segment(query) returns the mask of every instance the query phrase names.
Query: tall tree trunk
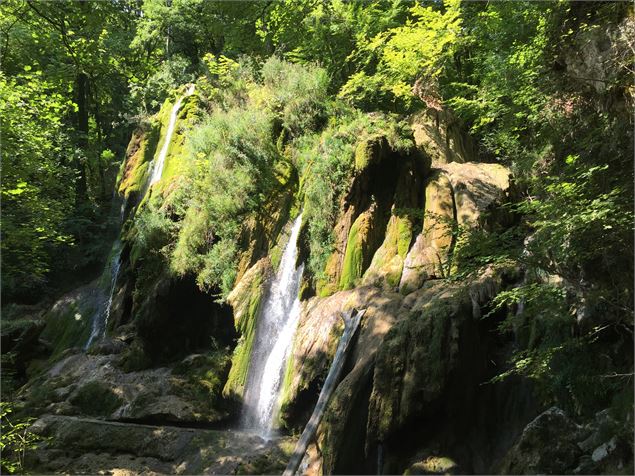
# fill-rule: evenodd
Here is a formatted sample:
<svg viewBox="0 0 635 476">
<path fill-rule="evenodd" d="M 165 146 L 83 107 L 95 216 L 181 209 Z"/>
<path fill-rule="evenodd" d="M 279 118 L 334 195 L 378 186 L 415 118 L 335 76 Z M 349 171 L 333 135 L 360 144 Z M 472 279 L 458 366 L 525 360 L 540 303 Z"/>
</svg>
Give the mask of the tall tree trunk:
<svg viewBox="0 0 635 476">
<path fill-rule="evenodd" d="M 87 152 L 88 144 L 88 132 L 89 120 L 88 103 L 89 99 L 88 92 L 89 87 L 88 76 L 85 72 L 80 72 L 76 78 L 77 102 L 78 108 L 77 119 L 78 145 L 84 154 Z M 82 202 L 86 202 L 88 198 L 88 191 L 86 173 L 86 165 L 82 163 L 79 157 L 76 160 L 76 165 L 79 175 L 76 187 L 76 204 L 80 206 Z"/>
</svg>

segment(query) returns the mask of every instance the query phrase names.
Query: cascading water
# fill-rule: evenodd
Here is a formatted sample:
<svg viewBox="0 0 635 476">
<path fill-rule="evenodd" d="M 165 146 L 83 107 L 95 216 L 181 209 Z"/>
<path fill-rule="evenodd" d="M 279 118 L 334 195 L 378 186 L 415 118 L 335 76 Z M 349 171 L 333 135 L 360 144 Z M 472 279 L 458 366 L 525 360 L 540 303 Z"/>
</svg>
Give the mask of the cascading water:
<svg viewBox="0 0 635 476">
<path fill-rule="evenodd" d="M 116 285 L 119 274 L 121 263 L 121 242 L 118 238 L 113 245 L 110 256 L 109 265 L 107 268 L 110 272 L 109 293 L 107 300 L 99 304 L 98 308 L 93 317 L 91 325 L 91 333 L 84 347 L 86 351 L 96 338 L 104 337 L 106 331 L 110 314 Z"/>
<path fill-rule="evenodd" d="M 116 285 L 119 274 L 121 263 L 121 242 L 118 238 L 113 245 L 108 263 L 103 273 L 110 272 L 109 288 L 107 298 L 102 298 L 96 311 L 93 316 L 91 326 L 91 333 L 84 347 L 86 351 L 95 340 L 104 336 L 106 331 L 110 314 Z M 153 162 L 151 173 L 149 180 L 146 184 L 146 189 L 161 179 L 166 158 L 176 123 L 178 112 L 185 97 L 192 95 L 196 86 L 190 85 L 183 96 L 177 100 L 172 109 L 163 145 L 158 156 Z M 120 210 L 120 222 L 124 222 L 127 201 L 124 201 Z M 116 198 L 116 189 L 113 193 L 113 198 Z"/>
<path fill-rule="evenodd" d="M 180 97 L 174 105 L 172 109 L 168 126 L 163 145 L 157 158 L 154 162 L 150 181 L 150 185 L 152 185 L 160 180 L 162 175 L 165 161 L 175 126 L 179 109 L 180 109 L 182 102 L 184 98 L 193 94 L 194 92 L 194 85 L 190 85 L 183 96 Z"/>
<path fill-rule="evenodd" d="M 285 366 L 296 330 L 300 312 L 299 289 L 304 266 L 303 264 L 296 268 L 297 252 L 297 242 L 301 224 L 301 214 L 293 222 L 289 240 L 284 250 L 278 271 L 273 282 L 259 318 L 244 395 L 243 424 L 246 428 L 254 429 L 267 439 L 273 429 L 279 395 Z"/>
</svg>

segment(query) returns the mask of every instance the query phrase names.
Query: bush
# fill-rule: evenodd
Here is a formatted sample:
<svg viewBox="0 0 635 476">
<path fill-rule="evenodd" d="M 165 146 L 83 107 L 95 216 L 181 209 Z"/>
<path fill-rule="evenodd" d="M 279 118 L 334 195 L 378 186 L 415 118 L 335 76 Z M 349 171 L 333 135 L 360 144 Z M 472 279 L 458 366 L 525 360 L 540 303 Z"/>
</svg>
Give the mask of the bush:
<svg viewBox="0 0 635 476">
<path fill-rule="evenodd" d="M 200 126 L 194 130 L 190 142 L 190 159 L 196 164 L 188 177 L 192 186 L 190 198 L 171 261 L 173 270 L 182 275 L 188 272 L 196 272 L 199 286 L 209 289 L 219 286 L 223 293 L 228 293 L 233 283 L 233 274 L 236 264 L 237 241 L 244 218 L 259 207 L 275 183 L 274 164 L 279 157 L 272 140 L 272 123 L 271 116 L 250 106 L 244 109 L 217 110 Z"/>
<path fill-rule="evenodd" d="M 29 418 L 10 421 L 9 415 L 13 410 L 13 405 L 8 402 L 0 402 L 0 450 L 1 456 L 0 460 L 2 472 L 6 472 L 11 474 L 24 472 L 24 463 L 26 452 L 35 449 L 37 442 L 43 438 L 28 430 L 35 418 Z"/>
<path fill-rule="evenodd" d="M 326 72 L 322 69 L 311 65 L 303 66 L 286 62 L 275 57 L 271 57 L 264 64 L 262 68 L 262 78 L 266 97 L 265 106 L 279 117 L 285 129 L 289 131 L 292 136 L 299 136 L 317 128 L 325 120 L 328 79 Z"/>
</svg>

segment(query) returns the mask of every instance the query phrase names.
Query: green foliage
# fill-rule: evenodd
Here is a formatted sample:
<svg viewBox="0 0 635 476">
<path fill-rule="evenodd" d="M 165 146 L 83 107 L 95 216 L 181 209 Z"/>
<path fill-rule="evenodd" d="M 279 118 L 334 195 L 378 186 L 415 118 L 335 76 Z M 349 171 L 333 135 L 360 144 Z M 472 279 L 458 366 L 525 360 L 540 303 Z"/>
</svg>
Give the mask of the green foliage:
<svg viewBox="0 0 635 476">
<path fill-rule="evenodd" d="M 13 412 L 13 406 L 10 402 L 0 402 L 0 449 L 1 455 L 0 462 L 2 471 L 10 474 L 23 473 L 26 453 L 36 448 L 38 442 L 42 440 L 42 437 L 30 431 L 30 427 L 35 419 L 31 418 L 14 419 L 8 416 Z"/>
<path fill-rule="evenodd" d="M 188 139 L 189 167 L 184 180 L 191 187 L 177 212 L 182 219 L 171 260 L 172 269 L 180 275 L 194 271 L 200 288 L 220 291 L 221 296 L 226 296 L 232 288 L 239 256 L 239 239 L 245 220 L 262 208 L 273 193 L 283 185 L 276 171 L 280 163 L 287 161 L 281 156 L 276 127 L 280 125 L 292 136 L 309 131 L 316 127 L 325 109 L 325 74 L 320 68 L 296 66 L 271 57 L 262 67 L 262 83 L 242 73 L 240 64 L 226 59 L 207 58 L 208 66 L 217 78 L 209 78 L 219 86 L 225 85 L 221 106 L 214 109 L 207 119 L 193 130 Z M 209 89 L 215 95 L 220 93 L 214 89 Z"/>
<path fill-rule="evenodd" d="M 72 108 L 71 103 L 55 91 L 54 86 L 43 79 L 41 74 L 28 72 L 9 78 L 0 73 L 0 105 L 2 145 L 2 260 L 3 276 L 2 283 L 3 295 L 9 297 L 29 292 L 42 285 L 51 266 L 55 254 L 73 240 L 64 230 L 64 220 L 72 211 L 75 197 L 73 187 L 74 173 L 68 165 L 73 153 L 63 123 L 63 118 Z"/>
<path fill-rule="evenodd" d="M 376 35 L 365 47 L 367 54 L 377 56 L 377 63 L 372 71 L 361 70 L 352 75 L 340 91 L 340 96 L 361 104 L 380 104 L 385 101 L 401 101 L 406 107 L 410 106 L 414 97 L 418 96 L 430 106 L 439 106 L 438 79 L 444 71 L 444 66 L 453 56 L 461 29 L 460 0 L 445 0 L 443 12 L 431 6 L 425 7 L 416 3 L 409 11 L 410 17 L 404 25 L 384 31 Z"/>
<path fill-rule="evenodd" d="M 304 64 L 318 62 L 324 67 L 332 81 L 331 89 L 336 90 L 357 68 L 370 62 L 374 59 L 366 47 L 371 38 L 384 30 L 401 24 L 409 3 L 398 0 L 346 1 L 315 2 L 310 0 L 286 0 L 271 3 L 263 12 L 263 16 L 256 21 L 257 32 L 266 46 L 270 45 L 275 51 L 280 52 L 287 59 Z"/>
<path fill-rule="evenodd" d="M 253 108 L 244 110 L 217 111 L 203 124 L 193 132 L 190 143 L 192 160 L 196 163 L 191 179 L 195 189 L 186 212 L 173 255 L 172 266 L 176 273 L 197 272 L 199 286 L 210 289 L 224 283 L 223 292 L 227 293 L 231 288 L 236 262 L 236 244 L 243 219 L 260 206 L 274 182 L 273 165 L 278 156 L 273 143 L 270 116 L 259 110 Z"/>
<path fill-rule="evenodd" d="M 162 62 L 156 71 L 149 77 L 144 82 L 132 83 L 130 87 L 131 99 L 134 103 L 139 104 L 139 113 L 146 114 L 156 111 L 164 102 L 169 96 L 171 92 L 179 86 L 194 80 L 194 74 L 189 72 L 190 64 L 187 59 L 179 55 L 174 55 L 166 61 Z"/>
<path fill-rule="evenodd" d="M 272 57 L 263 64 L 262 72 L 264 103 L 265 107 L 279 117 L 284 128 L 289 131 L 292 136 L 298 136 L 316 128 L 325 118 L 326 87 L 328 83 L 326 73 L 323 69 L 310 65 L 304 67 L 285 62 L 274 57 Z"/>
</svg>

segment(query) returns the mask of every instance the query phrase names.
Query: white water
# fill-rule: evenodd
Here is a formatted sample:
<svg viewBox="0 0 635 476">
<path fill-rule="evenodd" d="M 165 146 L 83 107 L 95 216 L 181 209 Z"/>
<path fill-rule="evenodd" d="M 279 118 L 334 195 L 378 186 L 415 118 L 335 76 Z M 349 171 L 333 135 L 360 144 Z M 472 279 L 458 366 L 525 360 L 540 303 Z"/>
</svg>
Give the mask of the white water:
<svg viewBox="0 0 635 476">
<path fill-rule="evenodd" d="M 150 181 L 150 185 L 152 185 L 160 180 L 162 175 L 166 157 L 174 130 L 178 113 L 184 98 L 193 94 L 194 90 L 194 85 L 190 85 L 185 94 L 179 98 L 173 107 L 171 113 L 166 134 L 163 145 L 157 158 L 154 162 Z"/>
<path fill-rule="evenodd" d="M 299 288 L 304 266 L 295 267 L 297 256 L 297 242 L 301 224 L 301 215 L 294 220 L 289 240 L 284 250 L 278 271 L 273 282 L 259 318 L 244 395 L 243 424 L 246 428 L 257 430 L 266 439 L 273 430 L 284 371 L 295 333 L 300 313 Z"/>
<path fill-rule="evenodd" d="M 121 263 L 121 243 L 118 238 L 113 245 L 111 252 L 111 258 L 109 262 L 110 278 L 109 294 L 107 301 L 98 303 L 98 308 L 93 316 L 91 333 L 84 347 L 84 351 L 88 349 L 95 339 L 101 338 L 105 335 L 111 310 L 116 284 L 119 274 Z"/>
</svg>

